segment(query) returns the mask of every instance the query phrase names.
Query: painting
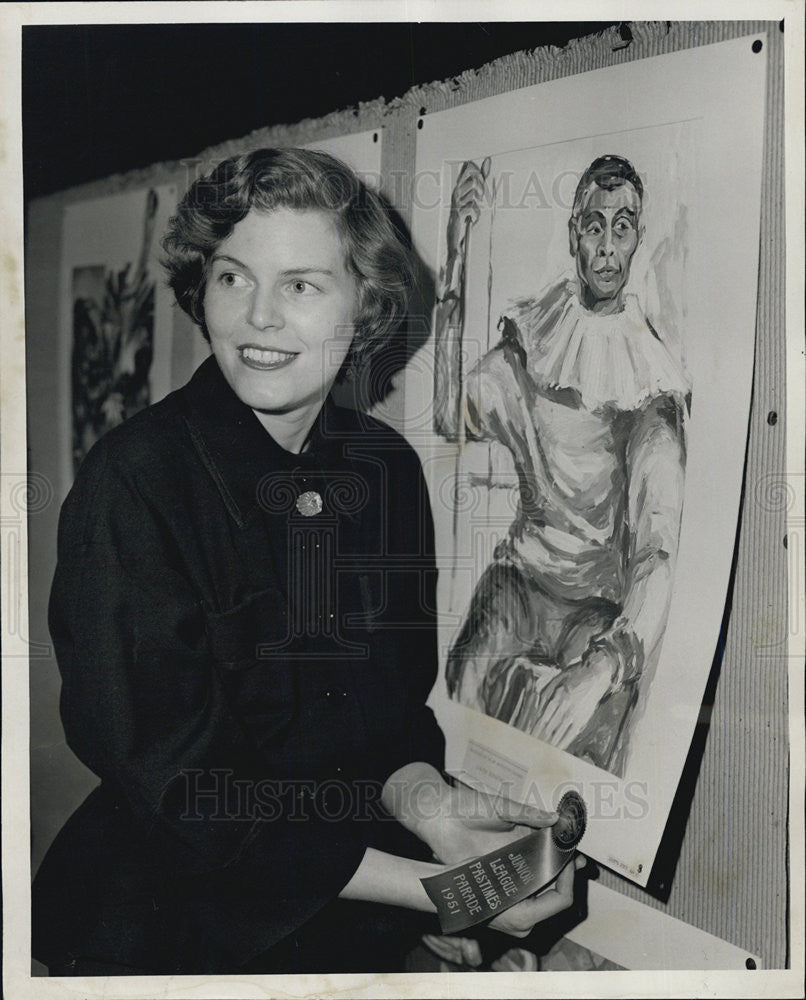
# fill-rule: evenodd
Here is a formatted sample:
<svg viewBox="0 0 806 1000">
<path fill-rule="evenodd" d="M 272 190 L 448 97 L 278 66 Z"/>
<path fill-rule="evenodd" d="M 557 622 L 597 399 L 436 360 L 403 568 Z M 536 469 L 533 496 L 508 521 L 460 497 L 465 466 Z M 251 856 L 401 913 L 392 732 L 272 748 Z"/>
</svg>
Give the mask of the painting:
<svg viewBox="0 0 806 1000">
<path fill-rule="evenodd" d="M 435 322 L 434 430 L 448 441 L 489 440 L 507 451 L 516 493 L 514 519 L 481 574 L 446 663 L 446 682 L 450 697 L 622 777 L 640 693 L 645 700 L 661 643 L 670 601 L 683 500 L 686 418 L 691 391 L 674 335 L 665 333 L 674 317 L 649 317 L 644 298 L 629 290 L 632 261 L 644 237 L 644 184 L 634 164 L 620 154 L 596 155 L 580 173 L 566 223 L 571 268 L 533 294 L 516 297 L 497 322 L 494 342 L 461 380 L 461 362 L 468 298 L 468 253 L 484 201 L 490 204 L 486 294 L 489 300 L 499 271 L 510 272 L 517 234 L 499 221 L 496 210 L 506 177 L 522 177 L 540 153 L 532 149 L 516 155 L 464 162 L 452 193 Z M 665 228 L 685 238 L 685 184 L 675 170 L 675 216 Z M 490 462 L 490 473 L 475 485 L 493 491 L 502 479 Z M 667 254 L 670 240 L 653 240 L 657 255 Z M 671 270 L 661 258 L 651 273 Z M 491 330 L 469 332 L 486 341 Z M 669 143 L 675 154 L 687 144 Z"/>
<path fill-rule="evenodd" d="M 420 452 L 430 489 L 437 536 L 441 670 L 431 701 L 448 736 L 448 769 L 464 779 L 549 808 L 571 786 L 583 796 L 590 816 L 582 851 L 645 886 L 693 734 L 718 637 L 738 514 L 752 378 L 760 189 L 763 71 L 748 46 L 731 42 L 594 72 L 486 99 L 420 119 L 414 192 L 414 244 L 434 272 L 435 294 L 428 342 L 406 371 L 406 434 Z M 739 206 L 749 230 L 737 242 L 728 221 Z M 740 114 L 745 142 L 741 163 L 731 153 Z M 706 97 L 694 79 L 713 81 Z"/>
<path fill-rule="evenodd" d="M 65 380 L 64 427 L 70 429 L 68 482 L 90 448 L 104 433 L 166 394 L 171 387 L 172 317 L 170 299 L 161 279 L 159 239 L 176 204 L 176 190 L 167 185 L 75 204 L 65 210 L 62 263 L 64 343 L 62 370 L 70 374 Z"/>
<path fill-rule="evenodd" d="M 71 364 L 73 419 L 73 462 L 76 469 L 93 443 L 109 429 L 150 403 L 148 376 L 153 356 L 155 278 L 148 273 L 148 257 L 153 241 L 157 199 L 156 193 L 150 189 L 146 199 L 142 239 L 135 266 L 127 262 L 121 270 L 108 271 L 101 267 L 80 267 L 73 270 L 73 343 Z"/>
</svg>

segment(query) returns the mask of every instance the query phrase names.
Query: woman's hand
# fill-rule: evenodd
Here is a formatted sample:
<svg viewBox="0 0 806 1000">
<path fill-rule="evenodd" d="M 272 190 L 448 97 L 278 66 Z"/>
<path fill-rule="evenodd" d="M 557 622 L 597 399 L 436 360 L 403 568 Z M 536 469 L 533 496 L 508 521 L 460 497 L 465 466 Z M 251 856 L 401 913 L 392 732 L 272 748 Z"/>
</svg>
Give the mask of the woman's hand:
<svg viewBox="0 0 806 1000">
<path fill-rule="evenodd" d="M 448 785 L 434 767 L 422 761 L 402 767 L 387 780 L 382 795 L 382 804 L 400 823 L 428 844 L 438 861 L 449 866 L 507 846 L 530 831 L 552 825 L 558 820 L 557 813 L 539 809 L 503 797 L 477 791 L 464 784 Z M 518 903 L 494 918 L 489 927 L 519 938 L 528 936 L 535 924 L 557 914 L 572 905 L 575 870 L 584 866 L 584 859 L 580 856 L 566 866 L 549 888 Z M 451 954 L 457 954 L 456 945 L 451 944 Z"/>
<path fill-rule="evenodd" d="M 553 885 L 539 894 L 529 897 L 500 914 L 489 923 L 489 927 L 514 937 L 525 938 L 530 934 L 535 925 L 569 908 L 573 903 L 574 881 L 575 872 L 585 866 L 585 859 L 578 855 L 574 862 L 566 865 Z M 477 967 L 483 962 L 478 942 L 474 939 L 451 935 L 424 935 L 423 942 L 442 959 L 449 962 Z"/>
<path fill-rule="evenodd" d="M 460 783 L 453 787 L 447 784 L 437 770 L 426 763 L 413 763 L 395 772 L 385 784 L 382 800 L 385 807 L 402 825 L 413 832 L 430 847 L 436 859 L 449 866 L 501 848 L 534 830 L 553 825 L 558 819 L 557 813 L 528 806 L 503 797 L 482 792 Z"/>
<path fill-rule="evenodd" d="M 490 922 L 489 927 L 518 938 L 525 938 L 530 934 L 535 925 L 567 909 L 573 904 L 575 872 L 585 866 L 585 858 L 578 854 L 573 863 L 568 863 L 551 886 L 537 895 L 528 897 L 497 916 Z"/>
</svg>

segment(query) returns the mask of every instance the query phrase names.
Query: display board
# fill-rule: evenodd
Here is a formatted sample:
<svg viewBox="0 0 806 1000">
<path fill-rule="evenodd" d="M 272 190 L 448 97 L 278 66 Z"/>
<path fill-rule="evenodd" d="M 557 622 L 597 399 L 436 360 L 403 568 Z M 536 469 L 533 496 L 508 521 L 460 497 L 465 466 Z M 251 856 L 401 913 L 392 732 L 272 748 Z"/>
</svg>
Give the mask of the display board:
<svg viewBox="0 0 806 1000">
<path fill-rule="evenodd" d="M 431 489 L 438 543 L 442 681 L 434 702 L 449 741 L 449 770 L 510 794 L 552 807 L 568 787 L 576 787 L 588 805 L 587 853 L 641 885 L 647 882 L 692 738 L 717 642 L 730 575 L 744 463 L 754 353 L 765 73 L 764 35 L 757 51 L 743 39 L 597 71 L 512 92 L 425 117 L 417 142 L 417 177 L 438 180 L 432 198 L 415 201 L 412 228 L 417 249 L 439 273 L 433 337 L 406 374 L 406 434 L 419 450 Z M 462 215 L 462 194 L 474 169 L 477 220 Z M 453 427 L 442 401 L 456 396 Z M 734 236 L 737 212 L 742 219 L 742 239 Z M 733 147 L 741 129 L 742 156 Z"/>
</svg>

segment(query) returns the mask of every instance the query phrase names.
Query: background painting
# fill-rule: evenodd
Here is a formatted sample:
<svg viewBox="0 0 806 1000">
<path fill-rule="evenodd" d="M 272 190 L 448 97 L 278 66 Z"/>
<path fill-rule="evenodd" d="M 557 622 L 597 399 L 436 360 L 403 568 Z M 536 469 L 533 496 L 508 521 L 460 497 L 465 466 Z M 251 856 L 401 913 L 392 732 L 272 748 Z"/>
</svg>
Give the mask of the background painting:
<svg viewBox="0 0 806 1000">
<path fill-rule="evenodd" d="M 63 345 L 62 370 L 70 375 L 65 379 L 62 409 L 65 419 L 61 426 L 72 435 L 64 456 L 70 463 L 68 482 L 91 445 L 108 430 L 166 394 L 171 386 L 172 305 L 159 262 L 161 236 L 176 205 L 176 188 L 163 186 L 70 205 L 65 212 L 62 257 Z"/>
<path fill-rule="evenodd" d="M 739 502 L 752 374 L 757 265 L 764 68 L 747 45 L 730 42 L 542 84 L 425 117 L 418 135 L 413 224 L 414 243 L 435 274 L 445 265 L 445 237 L 451 193 L 464 161 L 490 158 L 486 203 L 469 239 L 464 372 L 499 340 L 498 319 L 513 297 L 533 295 L 575 268 L 568 245 L 568 220 L 578 176 L 596 156 L 608 153 L 628 157 L 644 182 L 644 242 L 636 251 L 628 288 L 678 361 L 691 389 L 691 413 L 686 418 L 686 471 L 679 553 L 666 629 L 657 664 L 648 664 L 629 732 L 629 751 L 621 766 L 606 770 L 448 698 L 444 675 L 432 699 L 448 739 L 448 768 L 468 779 L 552 806 L 567 787 L 577 787 L 588 805 L 589 825 L 581 850 L 645 886 L 687 752 L 716 645 L 729 576 Z M 406 378 L 407 435 L 420 453 L 430 486 L 438 541 L 441 652 L 444 662 L 461 625 L 476 581 L 514 520 L 515 475 L 508 450 L 495 443 L 451 443 L 433 433 L 433 339 L 408 368 Z M 742 133 L 742 157 L 734 156 L 737 134 Z M 743 221 L 741 239 L 734 230 L 737 210 Z"/>
<path fill-rule="evenodd" d="M 149 374 L 153 357 L 155 280 L 148 272 L 148 258 L 153 240 L 154 217 L 158 207 L 156 194 L 149 190 L 144 215 L 142 241 L 135 266 L 128 262 L 121 271 L 107 271 L 102 267 L 80 267 L 74 269 L 72 293 L 73 307 L 72 392 L 73 424 L 73 459 L 75 470 L 98 437 L 150 403 Z"/>
</svg>

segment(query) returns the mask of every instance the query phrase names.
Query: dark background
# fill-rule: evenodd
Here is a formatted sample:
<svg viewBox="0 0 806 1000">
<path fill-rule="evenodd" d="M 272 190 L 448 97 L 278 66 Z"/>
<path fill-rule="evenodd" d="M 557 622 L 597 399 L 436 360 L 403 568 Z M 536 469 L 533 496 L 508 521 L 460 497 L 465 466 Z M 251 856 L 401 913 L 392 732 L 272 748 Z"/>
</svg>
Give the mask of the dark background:
<svg viewBox="0 0 806 1000">
<path fill-rule="evenodd" d="M 383 96 L 387 100 L 403 95 L 412 86 L 450 78 L 506 54 L 549 44 L 563 46 L 572 38 L 592 34 L 619 22 L 467 22 L 459 23 L 242 24 L 74 25 L 24 27 L 22 35 L 22 96 L 25 201 L 71 186 L 157 162 L 195 155 L 207 147 L 263 127 L 317 117 Z M 621 27 L 626 41 L 630 37 L 627 25 Z"/>
</svg>

